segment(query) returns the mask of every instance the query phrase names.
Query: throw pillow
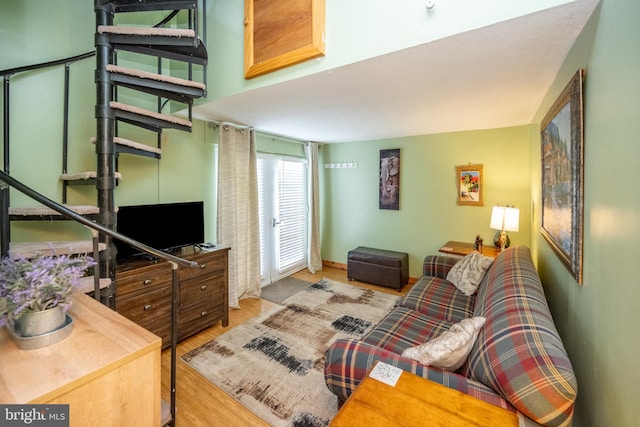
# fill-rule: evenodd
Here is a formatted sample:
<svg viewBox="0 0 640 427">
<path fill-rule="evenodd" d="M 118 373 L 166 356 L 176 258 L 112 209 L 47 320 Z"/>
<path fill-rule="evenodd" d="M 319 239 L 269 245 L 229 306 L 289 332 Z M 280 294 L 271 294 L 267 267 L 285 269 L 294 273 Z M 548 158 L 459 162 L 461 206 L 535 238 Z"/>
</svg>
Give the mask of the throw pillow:
<svg viewBox="0 0 640 427">
<path fill-rule="evenodd" d="M 419 346 L 407 348 L 403 351 L 402 356 L 407 357 L 425 365 L 437 367 L 449 371 L 454 371 L 460 368 L 467 358 L 477 338 L 479 332 L 487 319 L 483 317 L 474 317 L 465 319 L 458 323 L 452 325 L 449 330 L 444 332 L 438 337 Z"/>
<path fill-rule="evenodd" d="M 486 271 L 493 263 L 494 259 L 483 255 L 476 251 L 473 251 L 455 264 L 448 273 L 446 279 L 450 282 L 466 295 L 470 296 L 474 294 L 483 278 Z"/>
</svg>

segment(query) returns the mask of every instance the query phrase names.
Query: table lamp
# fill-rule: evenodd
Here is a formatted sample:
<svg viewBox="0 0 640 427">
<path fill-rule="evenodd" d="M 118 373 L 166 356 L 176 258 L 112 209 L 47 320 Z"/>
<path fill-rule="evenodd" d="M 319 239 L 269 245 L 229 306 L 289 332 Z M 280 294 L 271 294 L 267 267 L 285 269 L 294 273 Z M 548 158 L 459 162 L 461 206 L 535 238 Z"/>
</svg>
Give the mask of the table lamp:
<svg viewBox="0 0 640 427">
<path fill-rule="evenodd" d="M 510 239 L 506 232 L 511 231 L 515 232 L 519 231 L 519 209 L 506 206 L 494 206 L 492 209 L 492 213 L 490 223 L 490 229 L 498 230 L 494 238 L 494 246 L 501 248 L 502 251 L 510 246 Z"/>
</svg>

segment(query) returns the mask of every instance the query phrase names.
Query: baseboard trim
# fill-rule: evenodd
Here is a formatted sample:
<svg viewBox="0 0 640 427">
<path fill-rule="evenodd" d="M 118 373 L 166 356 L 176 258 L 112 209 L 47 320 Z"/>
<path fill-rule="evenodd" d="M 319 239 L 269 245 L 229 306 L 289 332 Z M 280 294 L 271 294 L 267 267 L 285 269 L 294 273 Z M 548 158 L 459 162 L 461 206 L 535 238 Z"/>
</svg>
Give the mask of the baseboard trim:
<svg viewBox="0 0 640 427">
<path fill-rule="evenodd" d="M 323 260 L 322 263 L 322 265 L 327 267 L 334 268 L 342 270 L 347 271 L 347 265 L 342 263 L 338 263 L 333 261 Z"/>
</svg>

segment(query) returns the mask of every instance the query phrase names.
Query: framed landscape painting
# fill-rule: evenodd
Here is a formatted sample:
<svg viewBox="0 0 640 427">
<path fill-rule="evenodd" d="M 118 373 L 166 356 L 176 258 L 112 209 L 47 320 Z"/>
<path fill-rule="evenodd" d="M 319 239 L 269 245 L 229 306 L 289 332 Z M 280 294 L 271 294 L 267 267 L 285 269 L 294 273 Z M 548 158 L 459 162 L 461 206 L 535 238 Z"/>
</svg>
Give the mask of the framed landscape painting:
<svg viewBox="0 0 640 427">
<path fill-rule="evenodd" d="M 579 284 L 582 284 L 583 220 L 583 184 L 584 178 L 583 165 L 584 157 L 583 134 L 583 98 L 582 94 L 584 70 L 580 69 L 574 76 L 546 115 L 541 125 L 541 144 L 542 208 L 541 233 Z"/>
<path fill-rule="evenodd" d="M 483 164 L 470 164 L 462 166 L 456 166 L 457 196 L 457 205 L 483 206 L 483 198 L 484 190 L 482 181 L 483 175 Z"/>
</svg>

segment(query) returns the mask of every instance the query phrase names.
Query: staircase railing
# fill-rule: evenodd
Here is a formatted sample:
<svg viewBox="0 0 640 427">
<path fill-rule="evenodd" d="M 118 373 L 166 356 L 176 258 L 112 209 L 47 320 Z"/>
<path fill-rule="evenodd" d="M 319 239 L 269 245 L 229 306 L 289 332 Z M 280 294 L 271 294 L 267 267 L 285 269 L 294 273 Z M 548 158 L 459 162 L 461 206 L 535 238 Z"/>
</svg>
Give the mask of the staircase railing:
<svg viewBox="0 0 640 427">
<path fill-rule="evenodd" d="M 3 78 L 3 148 L 3 171 L 9 174 L 11 173 L 10 158 L 10 79 L 13 75 L 25 72 L 61 65 L 65 65 L 66 69 L 73 63 L 95 56 L 95 51 L 85 53 L 57 60 L 17 67 L 4 70 L 0 70 L 0 74 Z M 0 189 L 0 212 L 1 216 L 0 233 L 0 255 L 4 256 L 8 253 L 9 243 L 11 239 L 10 230 L 10 221 L 8 213 L 10 204 L 9 191 L 7 187 Z M 63 159 L 65 155 L 67 142 L 65 139 L 67 134 L 66 130 L 68 126 L 68 115 L 65 110 L 63 127 L 64 128 L 63 139 Z M 68 88 L 66 86 L 64 104 L 66 110 L 68 107 L 68 99 L 69 95 Z M 63 170 L 66 166 L 63 163 Z M 67 201 L 63 199 L 63 204 Z M 65 80 L 67 77 L 65 72 Z"/>
<path fill-rule="evenodd" d="M 175 426 L 176 386 L 177 342 L 177 298 L 179 290 L 178 285 L 178 265 L 194 268 L 198 266 L 197 262 L 189 261 L 175 256 L 151 247 L 101 225 L 82 216 L 53 201 L 22 183 L 5 172 L 0 170 L 0 203 L 3 203 L 2 198 L 5 189 L 10 186 L 42 204 L 54 210 L 68 219 L 82 224 L 91 229 L 122 241 L 138 249 L 171 263 L 172 271 L 171 328 L 171 376 L 170 381 L 171 399 L 170 403 L 171 423 Z M 99 288 L 96 282 L 95 295 L 99 296 Z M 94 248 L 97 241 L 94 232 Z"/>
<path fill-rule="evenodd" d="M 24 194 L 59 213 L 67 219 L 75 221 L 101 233 L 122 241 L 140 250 L 164 260 L 188 267 L 198 267 L 197 263 L 180 258 L 137 241 L 88 219 L 77 213 L 57 203 L 27 186 L 3 171 L 0 171 L 0 180 Z"/>
</svg>

